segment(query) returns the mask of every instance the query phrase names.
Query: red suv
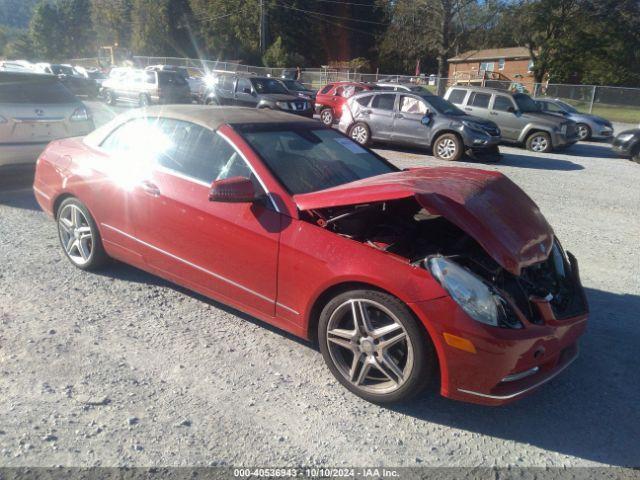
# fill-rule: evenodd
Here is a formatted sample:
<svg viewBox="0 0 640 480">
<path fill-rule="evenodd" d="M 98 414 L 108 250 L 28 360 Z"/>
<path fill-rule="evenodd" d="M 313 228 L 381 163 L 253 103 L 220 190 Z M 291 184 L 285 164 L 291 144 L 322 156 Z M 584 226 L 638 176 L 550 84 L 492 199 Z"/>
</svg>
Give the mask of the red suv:
<svg viewBox="0 0 640 480">
<path fill-rule="evenodd" d="M 330 83 L 319 90 L 316 97 L 315 109 L 317 114 L 319 114 L 322 121 L 325 125 L 332 125 L 335 119 L 340 117 L 342 113 L 342 107 L 351 96 L 365 90 L 372 90 L 372 86 L 364 83 L 356 82 L 349 82 L 343 81 Z"/>
</svg>

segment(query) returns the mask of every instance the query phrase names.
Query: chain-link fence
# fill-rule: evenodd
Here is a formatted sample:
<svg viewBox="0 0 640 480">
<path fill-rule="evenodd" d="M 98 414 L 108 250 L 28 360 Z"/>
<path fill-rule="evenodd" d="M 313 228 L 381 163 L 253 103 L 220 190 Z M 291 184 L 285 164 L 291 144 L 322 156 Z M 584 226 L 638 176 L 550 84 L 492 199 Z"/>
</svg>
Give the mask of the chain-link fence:
<svg viewBox="0 0 640 480">
<path fill-rule="evenodd" d="M 435 94 L 443 95 L 448 87 L 455 85 L 471 85 L 527 93 L 535 97 L 558 98 L 574 106 L 580 111 L 599 115 L 612 121 L 634 124 L 640 124 L 640 89 L 602 86 L 534 83 L 526 79 L 518 79 L 511 81 L 484 79 L 461 80 L 452 78 L 440 78 L 434 75 L 407 76 L 407 75 L 358 73 L 354 71 L 328 68 L 307 68 L 302 70 L 299 80 L 311 89 L 318 89 L 330 82 L 343 81 L 374 83 L 385 82 L 404 83 L 418 85 Z M 277 77 L 295 75 L 295 68 L 272 68 L 246 65 L 232 62 L 170 57 L 156 57 L 134 56 L 132 60 L 133 65 L 142 68 L 152 65 L 165 64 L 200 69 L 204 72 L 227 71 Z M 100 66 L 97 58 L 72 59 L 68 63 L 89 67 Z"/>
</svg>

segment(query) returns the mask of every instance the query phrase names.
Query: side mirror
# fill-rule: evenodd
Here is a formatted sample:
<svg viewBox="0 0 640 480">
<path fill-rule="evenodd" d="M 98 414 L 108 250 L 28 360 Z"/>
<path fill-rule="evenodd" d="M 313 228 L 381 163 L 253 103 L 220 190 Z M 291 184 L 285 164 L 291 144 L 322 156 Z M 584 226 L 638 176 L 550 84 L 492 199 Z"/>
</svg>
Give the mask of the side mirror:
<svg viewBox="0 0 640 480">
<path fill-rule="evenodd" d="M 424 116 L 422 117 L 421 122 L 422 124 L 426 126 L 430 125 L 430 124 L 432 120 L 431 115 L 431 113 L 428 108 Z"/>
<path fill-rule="evenodd" d="M 254 186 L 251 180 L 245 177 L 232 177 L 227 179 L 217 180 L 212 183 L 209 195 L 209 200 L 214 202 L 237 203 L 250 203 L 254 202 L 256 198 L 256 194 Z"/>
<path fill-rule="evenodd" d="M 251 88 L 246 87 L 243 89 L 243 93 L 247 94 L 251 94 L 252 92 Z"/>
<path fill-rule="evenodd" d="M 507 112 L 512 113 L 516 113 L 516 109 L 512 106 L 508 106 L 510 107 L 507 107 Z"/>
</svg>

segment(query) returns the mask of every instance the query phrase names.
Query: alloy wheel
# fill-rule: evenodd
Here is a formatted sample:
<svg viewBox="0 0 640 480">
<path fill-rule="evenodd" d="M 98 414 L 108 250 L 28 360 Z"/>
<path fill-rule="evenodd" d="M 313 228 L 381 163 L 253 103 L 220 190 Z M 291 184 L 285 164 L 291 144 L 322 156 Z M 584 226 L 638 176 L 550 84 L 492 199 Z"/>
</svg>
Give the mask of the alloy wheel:
<svg viewBox="0 0 640 480">
<path fill-rule="evenodd" d="M 61 211 L 58 218 L 58 225 L 61 242 L 64 249 L 69 258 L 77 265 L 81 266 L 85 264 L 90 260 L 93 249 L 93 234 L 88 220 L 79 207 L 70 203 L 64 207 Z"/>
<path fill-rule="evenodd" d="M 531 143 L 531 150 L 537 152 L 543 152 L 547 150 L 548 146 L 548 141 L 546 137 L 542 136 L 536 136 L 532 138 Z"/>
<path fill-rule="evenodd" d="M 326 109 L 321 112 L 321 118 L 322 122 L 326 125 L 331 125 L 333 122 L 333 115 L 330 109 Z"/>
<path fill-rule="evenodd" d="M 351 132 L 351 138 L 357 142 L 362 145 L 366 144 L 368 137 L 368 133 L 366 128 L 362 125 L 355 125 Z"/>
<path fill-rule="evenodd" d="M 445 138 L 437 142 L 436 149 L 438 156 L 444 159 L 449 159 L 454 157 L 457 152 L 457 148 L 456 144 L 453 139 L 449 138 Z"/>
<path fill-rule="evenodd" d="M 414 366 L 414 350 L 407 332 L 395 314 L 379 303 L 368 299 L 351 299 L 338 306 L 329 319 L 326 338 L 328 348 L 332 361 L 339 371 L 353 386 L 364 391 L 377 394 L 394 392 L 400 388 L 410 376 Z"/>
<path fill-rule="evenodd" d="M 577 132 L 579 140 L 584 140 L 588 139 L 590 133 L 589 130 L 588 126 L 583 124 L 579 124 L 577 127 Z"/>
</svg>

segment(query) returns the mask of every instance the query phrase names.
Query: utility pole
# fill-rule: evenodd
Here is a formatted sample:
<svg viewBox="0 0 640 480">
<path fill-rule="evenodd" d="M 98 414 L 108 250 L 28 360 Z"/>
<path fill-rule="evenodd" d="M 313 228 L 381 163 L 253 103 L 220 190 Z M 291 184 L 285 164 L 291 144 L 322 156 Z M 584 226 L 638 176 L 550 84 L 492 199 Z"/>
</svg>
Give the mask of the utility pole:
<svg viewBox="0 0 640 480">
<path fill-rule="evenodd" d="M 260 0 L 260 27 L 259 29 L 260 33 L 260 51 L 263 55 L 267 47 L 267 15 L 265 1 L 267 0 Z"/>
</svg>

